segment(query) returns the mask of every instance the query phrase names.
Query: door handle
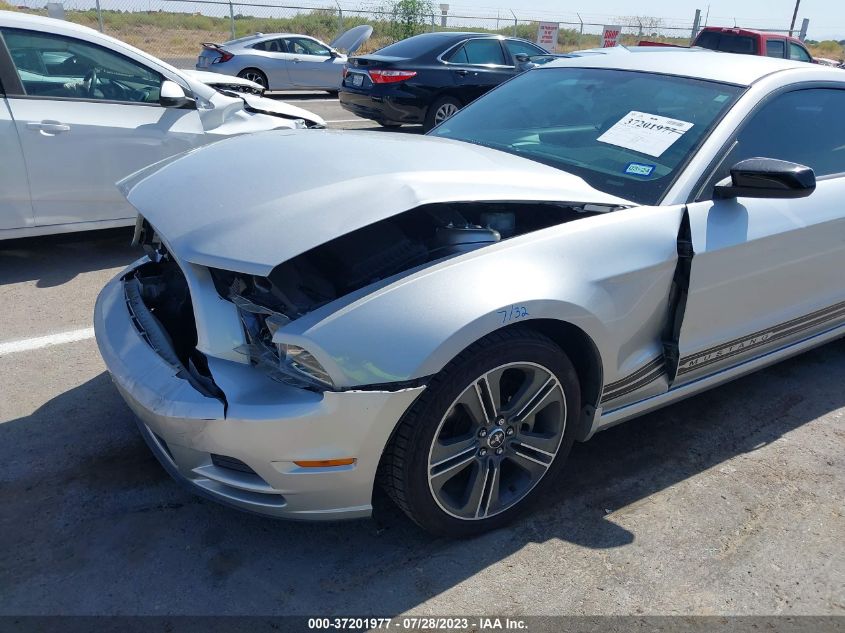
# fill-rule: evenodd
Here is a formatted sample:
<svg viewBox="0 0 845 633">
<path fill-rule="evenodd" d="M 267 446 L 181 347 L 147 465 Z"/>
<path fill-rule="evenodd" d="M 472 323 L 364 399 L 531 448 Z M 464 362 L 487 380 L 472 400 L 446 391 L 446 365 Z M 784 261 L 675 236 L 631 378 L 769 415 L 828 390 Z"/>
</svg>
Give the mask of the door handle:
<svg viewBox="0 0 845 633">
<path fill-rule="evenodd" d="M 469 74 L 469 71 L 464 69 L 460 69 L 455 71 L 456 73 L 457 74 L 461 76 L 465 76 Z"/>
<path fill-rule="evenodd" d="M 297 58 L 293 58 L 292 62 L 297 63 L 301 62 L 301 59 Z"/>
<path fill-rule="evenodd" d="M 45 120 L 40 122 L 27 122 L 26 128 L 35 131 L 39 131 L 45 134 L 55 134 L 70 131 L 70 126 L 61 122 Z"/>
</svg>

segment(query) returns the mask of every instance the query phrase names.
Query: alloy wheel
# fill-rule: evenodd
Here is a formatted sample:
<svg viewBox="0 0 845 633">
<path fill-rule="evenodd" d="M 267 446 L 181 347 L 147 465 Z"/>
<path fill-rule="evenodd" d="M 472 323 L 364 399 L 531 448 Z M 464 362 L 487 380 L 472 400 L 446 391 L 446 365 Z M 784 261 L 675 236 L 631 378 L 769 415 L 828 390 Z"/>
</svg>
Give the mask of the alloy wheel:
<svg viewBox="0 0 845 633">
<path fill-rule="evenodd" d="M 459 107 L 452 103 L 444 103 L 435 111 L 434 121 L 436 125 L 439 124 L 452 116 L 459 111 Z"/>
<path fill-rule="evenodd" d="M 260 85 L 266 89 L 267 87 L 266 82 L 264 78 L 261 74 L 254 72 L 249 72 L 249 71 L 242 74 L 242 78 L 249 80 Z"/>
<path fill-rule="evenodd" d="M 525 498 L 544 476 L 554 461 L 563 439 L 567 415 L 565 395 L 562 386 L 553 372 L 537 363 L 515 362 L 500 366 L 485 373 L 469 384 L 452 404 L 439 424 L 429 451 L 428 468 L 429 489 L 440 508 L 451 516 L 465 520 L 482 520 L 503 512 Z"/>
</svg>

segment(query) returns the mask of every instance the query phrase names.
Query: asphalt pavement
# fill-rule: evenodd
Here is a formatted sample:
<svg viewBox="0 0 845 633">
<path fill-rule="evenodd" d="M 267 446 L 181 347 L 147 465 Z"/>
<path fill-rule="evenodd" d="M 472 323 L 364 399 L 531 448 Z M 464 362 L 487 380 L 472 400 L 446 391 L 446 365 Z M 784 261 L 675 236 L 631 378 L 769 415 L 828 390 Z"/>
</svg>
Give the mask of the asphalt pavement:
<svg viewBox="0 0 845 633">
<path fill-rule="evenodd" d="M 242 513 L 195 497 L 173 483 L 143 443 L 129 411 L 110 382 L 89 331 L 94 300 L 104 282 L 141 254 L 129 246 L 129 228 L 72 235 L 0 242 L 0 614 L 304 614 L 309 615 L 484 614 L 515 615 L 586 614 L 845 614 L 845 340 L 840 340 L 733 383 L 607 431 L 575 447 L 561 480 L 541 510 L 493 533 L 465 541 L 437 540 L 420 531 L 379 495 L 375 519 L 325 525 L 283 522 Z M 378 128 L 347 113 L 325 94 L 286 98 L 327 118 L 331 127 Z"/>
</svg>

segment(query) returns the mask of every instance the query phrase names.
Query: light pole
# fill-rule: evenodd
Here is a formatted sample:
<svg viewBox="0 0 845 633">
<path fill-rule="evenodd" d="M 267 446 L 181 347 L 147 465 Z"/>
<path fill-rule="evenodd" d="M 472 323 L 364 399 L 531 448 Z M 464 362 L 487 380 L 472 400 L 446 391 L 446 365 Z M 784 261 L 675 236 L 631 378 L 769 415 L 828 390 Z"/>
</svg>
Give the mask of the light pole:
<svg viewBox="0 0 845 633">
<path fill-rule="evenodd" d="M 793 34 L 795 24 L 797 17 L 798 9 L 799 11 L 800 0 L 796 0 L 795 7 L 790 26 L 789 35 L 792 36 Z"/>
</svg>

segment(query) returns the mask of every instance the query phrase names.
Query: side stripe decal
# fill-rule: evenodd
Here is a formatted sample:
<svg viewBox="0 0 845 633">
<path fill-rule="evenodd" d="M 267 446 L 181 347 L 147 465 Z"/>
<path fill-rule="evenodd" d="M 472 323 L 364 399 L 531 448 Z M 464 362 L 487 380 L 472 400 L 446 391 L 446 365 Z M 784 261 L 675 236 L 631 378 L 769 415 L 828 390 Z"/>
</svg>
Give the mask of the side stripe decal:
<svg viewBox="0 0 845 633">
<path fill-rule="evenodd" d="M 829 322 L 841 320 L 845 323 L 845 301 L 751 334 L 695 353 L 681 358 L 679 362 L 678 377 L 693 371 L 756 349 Z M 663 357 L 657 357 L 628 376 L 605 386 L 601 401 L 602 405 L 643 388 L 667 373 Z"/>
<path fill-rule="evenodd" d="M 845 317 L 845 301 L 833 306 L 755 333 L 740 339 L 736 339 L 728 343 L 705 350 L 681 359 L 679 371 L 679 376 L 695 370 L 755 349 L 765 345 L 826 323 Z"/>
<path fill-rule="evenodd" d="M 641 388 L 652 382 L 665 373 L 665 366 L 663 357 L 657 357 L 639 369 L 627 376 L 606 386 L 601 399 L 601 404 L 628 394 Z"/>
</svg>

